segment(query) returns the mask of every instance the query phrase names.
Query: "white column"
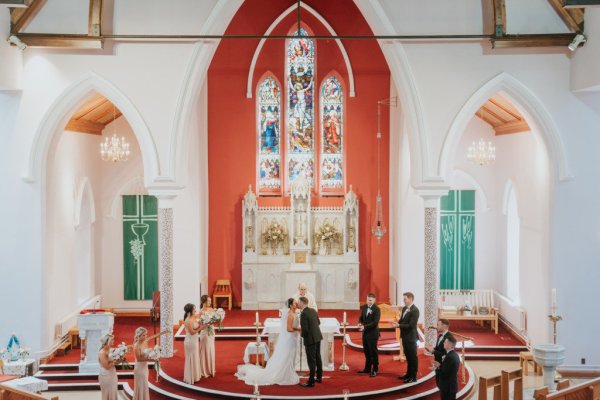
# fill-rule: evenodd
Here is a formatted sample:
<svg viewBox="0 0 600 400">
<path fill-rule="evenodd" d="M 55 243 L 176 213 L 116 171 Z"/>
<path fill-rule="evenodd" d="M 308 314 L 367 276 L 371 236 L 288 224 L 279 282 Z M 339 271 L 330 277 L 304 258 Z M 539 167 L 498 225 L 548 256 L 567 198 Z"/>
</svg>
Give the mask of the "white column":
<svg viewBox="0 0 600 400">
<path fill-rule="evenodd" d="M 438 320 L 440 267 L 439 262 L 439 201 L 441 196 L 446 194 L 448 190 L 422 190 L 417 192 L 424 200 L 424 275 L 424 302 L 425 306 L 423 324 L 425 328 L 425 332 L 426 342 L 430 344 L 435 345 L 437 335 L 435 330 L 426 329 L 430 326 L 436 326 Z"/>
<path fill-rule="evenodd" d="M 163 331 L 168 329 L 173 330 L 173 201 L 176 195 L 171 193 L 167 194 L 150 192 L 158 198 L 158 232 L 159 236 L 158 240 L 159 264 L 160 317 L 160 329 Z M 170 333 L 161 335 L 160 342 L 162 349 L 162 354 L 166 357 L 173 357 L 173 348 L 174 334 Z"/>
</svg>

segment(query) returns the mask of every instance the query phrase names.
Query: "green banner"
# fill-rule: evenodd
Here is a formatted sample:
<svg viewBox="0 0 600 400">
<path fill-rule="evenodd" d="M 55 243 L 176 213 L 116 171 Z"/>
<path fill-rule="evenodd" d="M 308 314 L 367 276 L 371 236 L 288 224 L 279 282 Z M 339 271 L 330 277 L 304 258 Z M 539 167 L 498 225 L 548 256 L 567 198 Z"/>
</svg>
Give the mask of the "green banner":
<svg viewBox="0 0 600 400">
<path fill-rule="evenodd" d="M 157 200 L 155 196 L 139 195 L 123 195 L 123 244 L 124 266 L 124 300 L 150 300 L 154 291 L 158 290 L 158 231 Z"/>
<path fill-rule="evenodd" d="M 474 289 L 474 266 L 475 194 L 475 190 L 451 190 L 448 195 L 441 198 L 440 211 L 440 289 Z"/>
</svg>

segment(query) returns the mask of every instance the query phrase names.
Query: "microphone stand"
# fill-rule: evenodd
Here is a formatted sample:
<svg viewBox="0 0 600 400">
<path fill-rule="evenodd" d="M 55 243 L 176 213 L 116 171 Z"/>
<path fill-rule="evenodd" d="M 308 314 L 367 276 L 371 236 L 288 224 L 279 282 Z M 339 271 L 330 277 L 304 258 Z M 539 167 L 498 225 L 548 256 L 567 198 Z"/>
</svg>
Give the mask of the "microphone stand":
<svg viewBox="0 0 600 400">
<path fill-rule="evenodd" d="M 155 336 L 157 327 L 156 328 L 158 318 L 156 316 L 156 308 L 157 306 L 156 301 L 154 301 L 152 306 L 151 313 L 151 317 L 153 328 L 153 333 Z M 154 340 L 154 344 L 156 347 L 157 343 L 157 337 L 155 337 Z"/>
</svg>

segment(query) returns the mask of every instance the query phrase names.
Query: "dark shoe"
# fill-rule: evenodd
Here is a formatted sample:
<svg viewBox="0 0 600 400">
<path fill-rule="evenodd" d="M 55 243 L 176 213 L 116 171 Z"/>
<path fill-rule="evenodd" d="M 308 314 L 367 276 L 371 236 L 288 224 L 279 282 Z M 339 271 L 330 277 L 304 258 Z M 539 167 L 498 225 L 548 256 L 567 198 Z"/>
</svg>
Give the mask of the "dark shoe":
<svg viewBox="0 0 600 400">
<path fill-rule="evenodd" d="M 403 380 L 408 378 L 408 375 L 404 374 L 406 375 L 399 376 L 398 379 Z"/>
<path fill-rule="evenodd" d="M 412 377 L 404 379 L 405 384 L 406 383 L 410 383 L 417 382 L 417 379 L 415 377 Z"/>
<path fill-rule="evenodd" d="M 371 371 L 370 377 L 376 377 L 377 375 L 377 371 L 373 371 L 372 373 Z"/>
<path fill-rule="evenodd" d="M 314 384 L 314 382 L 305 382 L 307 383 L 300 384 L 300 386 L 305 387 L 312 387 L 316 386 Z"/>
<path fill-rule="evenodd" d="M 367 370 L 363 370 L 365 369 L 357 371 L 357 373 L 361 374 L 365 373 L 363 374 L 370 374 L 371 371 Z"/>
<path fill-rule="evenodd" d="M 322 378 L 317 378 L 316 377 L 315 382 L 320 383 L 322 383 Z"/>
</svg>

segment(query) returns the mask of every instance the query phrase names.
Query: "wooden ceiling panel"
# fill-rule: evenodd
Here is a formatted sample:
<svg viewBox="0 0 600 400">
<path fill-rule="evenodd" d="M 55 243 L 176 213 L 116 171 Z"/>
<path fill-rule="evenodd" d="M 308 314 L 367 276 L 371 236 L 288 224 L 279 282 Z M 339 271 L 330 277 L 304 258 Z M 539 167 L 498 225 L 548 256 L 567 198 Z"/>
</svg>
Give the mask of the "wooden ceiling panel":
<svg viewBox="0 0 600 400">
<path fill-rule="evenodd" d="M 90 134 L 101 135 L 106 126 L 115 119 L 119 118 L 122 114 L 110 101 L 99 94 L 97 94 L 81 106 L 73 115 L 66 126 L 65 130 Z M 114 117 L 113 115 L 114 108 Z"/>
<path fill-rule="evenodd" d="M 498 95 L 491 97 L 476 113 L 475 115 L 494 128 L 496 135 L 516 133 L 529 131 L 530 129 L 524 118 L 510 102 L 504 98 Z"/>
</svg>

